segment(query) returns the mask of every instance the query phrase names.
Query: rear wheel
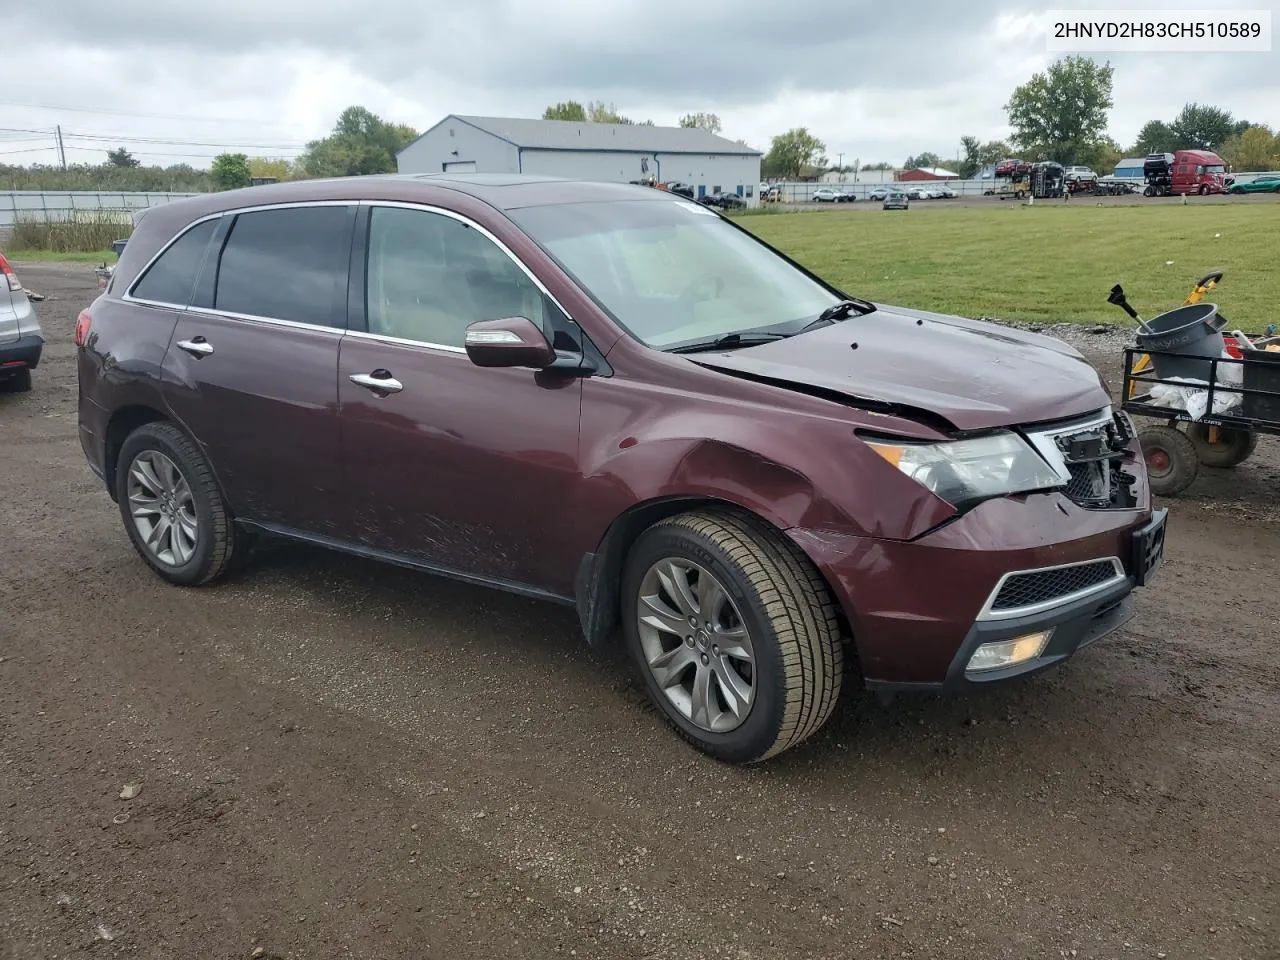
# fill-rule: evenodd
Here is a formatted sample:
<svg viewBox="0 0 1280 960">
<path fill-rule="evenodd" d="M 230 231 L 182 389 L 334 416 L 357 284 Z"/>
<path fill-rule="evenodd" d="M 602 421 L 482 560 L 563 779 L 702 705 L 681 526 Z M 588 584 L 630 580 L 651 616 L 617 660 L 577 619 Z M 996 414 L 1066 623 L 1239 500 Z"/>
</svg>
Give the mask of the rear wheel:
<svg viewBox="0 0 1280 960">
<path fill-rule="evenodd" d="M 1212 428 L 1204 424 L 1197 423 L 1189 425 L 1187 434 L 1195 449 L 1199 462 L 1207 466 L 1225 468 L 1235 467 L 1246 460 L 1256 449 L 1258 434 L 1251 430 L 1222 427 Z"/>
<path fill-rule="evenodd" d="M 117 500 L 125 526 L 136 550 L 154 571 L 173 584 L 191 586 L 204 584 L 222 575 L 231 565 L 234 557 L 247 545 L 236 529 L 208 463 L 194 443 L 176 425 L 153 421 L 131 433 L 121 447 L 115 475 Z"/>
<path fill-rule="evenodd" d="M 843 651 L 834 604 L 819 573 L 794 545 L 760 521 L 731 512 L 709 511 L 681 515 L 657 523 L 640 536 L 628 557 L 623 584 L 623 622 L 629 648 L 640 668 L 650 697 L 680 734 L 705 753 L 730 762 L 762 761 L 804 741 L 822 727 L 834 709 L 843 680 Z"/>
<path fill-rule="evenodd" d="M 1172 426 L 1159 425 L 1145 428 L 1139 432 L 1138 438 L 1143 451 L 1147 467 L 1149 484 L 1153 493 L 1164 496 L 1175 496 L 1189 487 L 1197 477 L 1199 462 L 1195 447 L 1187 436 Z"/>
</svg>

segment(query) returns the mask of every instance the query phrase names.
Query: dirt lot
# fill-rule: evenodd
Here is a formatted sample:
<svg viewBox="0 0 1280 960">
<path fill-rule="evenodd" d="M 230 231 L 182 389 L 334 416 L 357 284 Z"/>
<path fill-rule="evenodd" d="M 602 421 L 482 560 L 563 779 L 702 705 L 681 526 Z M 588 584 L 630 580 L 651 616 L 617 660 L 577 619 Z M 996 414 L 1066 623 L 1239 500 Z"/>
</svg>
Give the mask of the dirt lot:
<svg viewBox="0 0 1280 960">
<path fill-rule="evenodd" d="M 88 266 L 23 266 L 24 281 L 51 298 L 40 309 L 50 343 L 33 392 L 0 402 L 0 957 L 291 958 L 1007 958 L 1263 958 L 1280 956 L 1280 667 L 1280 604 L 1274 582 L 1280 545 L 1280 442 L 1267 441 L 1239 471 L 1208 477 L 1172 507 L 1168 563 L 1132 625 L 1053 673 L 967 700 L 902 699 L 886 704 L 853 692 L 818 740 L 761 768 L 732 769 L 699 757 L 668 732 L 618 660 L 585 655 L 571 611 L 300 547 L 276 547 L 236 579 L 208 589 L 164 587 L 132 553 L 115 509 L 84 463 L 76 438 L 72 318 L 95 292 Z M 1100 338 L 1107 373 L 1115 374 L 1115 351 Z M 118 798 L 129 783 L 142 784 L 135 800 Z"/>
</svg>

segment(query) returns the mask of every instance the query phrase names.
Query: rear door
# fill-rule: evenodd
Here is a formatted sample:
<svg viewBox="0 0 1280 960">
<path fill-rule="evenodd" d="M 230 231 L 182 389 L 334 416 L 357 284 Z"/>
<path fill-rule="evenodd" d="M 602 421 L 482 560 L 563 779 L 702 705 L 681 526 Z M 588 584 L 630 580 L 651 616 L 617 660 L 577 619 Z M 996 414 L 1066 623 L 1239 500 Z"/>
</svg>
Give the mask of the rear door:
<svg viewBox="0 0 1280 960">
<path fill-rule="evenodd" d="M 375 204 L 360 232 L 369 249 L 359 313 L 367 318 L 365 331 L 352 330 L 343 340 L 338 381 L 345 466 L 358 539 L 365 547 L 407 555 L 418 562 L 480 577 L 570 595 L 575 558 L 567 553 L 564 518 L 574 502 L 582 379 L 524 369 L 485 369 L 472 365 L 463 347 L 466 325 L 479 320 L 523 316 L 539 324 L 553 339 L 567 321 L 551 298 L 502 246 L 475 225 L 445 211 Z M 371 379 L 393 382 L 394 392 L 370 389 Z"/>
<path fill-rule="evenodd" d="M 204 448 L 236 516 L 267 525 L 327 535 L 340 535 L 343 528 L 336 377 L 340 342 L 344 331 L 352 229 L 358 205 L 330 202 L 259 209 L 226 216 L 228 225 L 218 251 L 207 259 L 189 308 L 181 314 L 164 361 L 164 388 L 170 409 Z"/>
</svg>

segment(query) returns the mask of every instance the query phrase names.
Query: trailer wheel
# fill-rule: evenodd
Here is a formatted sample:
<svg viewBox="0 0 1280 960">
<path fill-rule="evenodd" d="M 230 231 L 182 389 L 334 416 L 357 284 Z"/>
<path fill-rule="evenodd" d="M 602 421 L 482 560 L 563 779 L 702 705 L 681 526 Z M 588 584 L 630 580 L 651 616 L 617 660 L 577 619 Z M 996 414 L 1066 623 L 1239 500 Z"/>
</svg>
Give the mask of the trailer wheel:
<svg viewBox="0 0 1280 960">
<path fill-rule="evenodd" d="M 1197 478 L 1199 463 L 1195 446 L 1187 436 L 1172 426 L 1158 425 L 1145 428 L 1139 432 L 1138 437 L 1147 466 L 1149 484 L 1153 493 L 1163 496 L 1176 496 L 1188 488 Z"/>
<path fill-rule="evenodd" d="M 1187 434 L 1195 449 L 1199 462 L 1207 466 L 1223 468 L 1232 468 L 1244 462 L 1255 451 L 1259 435 L 1254 431 L 1246 429 L 1221 427 L 1216 427 L 1217 439 L 1210 440 L 1212 428 L 1204 424 L 1196 423 L 1189 425 Z"/>
<path fill-rule="evenodd" d="M 1154 196 L 1154 189 L 1149 185 L 1143 189 L 1143 196 L 1148 198 Z"/>
</svg>

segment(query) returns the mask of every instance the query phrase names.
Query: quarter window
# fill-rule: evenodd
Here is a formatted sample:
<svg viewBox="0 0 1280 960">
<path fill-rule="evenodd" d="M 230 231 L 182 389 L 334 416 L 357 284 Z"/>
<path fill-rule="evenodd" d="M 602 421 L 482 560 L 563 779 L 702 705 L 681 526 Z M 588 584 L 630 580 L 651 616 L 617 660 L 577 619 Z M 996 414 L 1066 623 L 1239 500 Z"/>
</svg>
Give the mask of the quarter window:
<svg viewBox="0 0 1280 960">
<path fill-rule="evenodd" d="M 367 293 L 368 332 L 434 345 L 463 347 L 466 327 L 475 321 L 523 316 L 545 329 L 550 307 L 540 290 L 506 253 L 476 229 L 456 219 L 429 211 L 377 206 L 371 211 Z"/>
<path fill-rule="evenodd" d="M 352 208 L 341 206 L 316 206 L 255 211 L 237 216 L 221 256 L 214 307 L 227 312 L 326 326 L 345 326 L 345 308 L 352 221 Z"/>
<path fill-rule="evenodd" d="M 183 306 L 188 304 L 210 240 L 218 223 L 216 218 L 198 224 L 188 230 L 172 243 L 147 271 L 133 289 L 132 296 L 138 299 Z"/>
</svg>

